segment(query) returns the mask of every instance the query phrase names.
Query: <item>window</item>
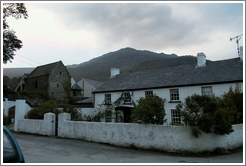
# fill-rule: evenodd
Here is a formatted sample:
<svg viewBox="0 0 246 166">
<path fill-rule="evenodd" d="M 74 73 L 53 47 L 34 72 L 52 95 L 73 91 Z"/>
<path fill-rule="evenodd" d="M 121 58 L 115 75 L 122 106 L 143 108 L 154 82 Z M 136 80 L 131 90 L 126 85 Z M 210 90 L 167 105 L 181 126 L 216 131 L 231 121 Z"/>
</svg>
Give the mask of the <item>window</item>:
<svg viewBox="0 0 246 166">
<path fill-rule="evenodd" d="M 202 95 L 213 95 L 212 88 L 212 86 L 208 86 L 204 87 L 201 87 Z"/>
<path fill-rule="evenodd" d="M 75 90 L 73 90 L 73 96 L 77 96 L 77 94 Z"/>
<path fill-rule="evenodd" d="M 111 94 L 105 94 L 105 104 L 111 104 Z"/>
<path fill-rule="evenodd" d="M 153 91 L 145 91 L 145 97 L 149 96 L 153 96 Z"/>
<path fill-rule="evenodd" d="M 35 88 L 38 88 L 38 81 L 36 79 L 35 84 Z"/>
<path fill-rule="evenodd" d="M 170 100 L 173 101 L 179 101 L 179 89 L 170 89 Z"/>
<path fill-rule="evenodd" d="M 175 109 L 173 109 L 171 110 L 172 124 L 180 124 L 181 122 L 180 113 L 181 112 Z"/>
<path fill-rule="evenodd" d="M 123 92 L 122 95 L 123 93 L 124 102 L 127 103 L 131 103 L 132 99 L 131 101 L 131 97 L 130 92 Z"/>
<path fill-rule="evenodd" d="M 105 113 L 105 122 L 111 122 L 111 120 L 112 114 L 110 110 L 106 110 Z"/>
</svg>

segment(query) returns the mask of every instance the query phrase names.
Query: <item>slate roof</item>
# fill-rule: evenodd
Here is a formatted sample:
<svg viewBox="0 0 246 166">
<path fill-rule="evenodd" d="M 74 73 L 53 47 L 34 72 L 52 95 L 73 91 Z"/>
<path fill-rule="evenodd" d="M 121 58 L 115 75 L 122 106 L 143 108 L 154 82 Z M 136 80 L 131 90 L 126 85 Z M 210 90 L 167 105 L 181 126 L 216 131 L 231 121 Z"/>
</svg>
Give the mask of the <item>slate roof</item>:
<svg viewBox="0 0 246 166">
<path fill-rule="evenodd" d="M 89 79 L 83 79 L 86 81 L 94 87 L 97 88 L 103 84 L 103 82 L 101 82 Z"/>
<path fill-rule="evenodd" d="M 59 64 L 57 63 L 61 63 L 63 62 L 60 61 L 56 62 L 40 66 L 36 67 L 29 75 L 27 78 L 27 79 L 36 77 L 40 76 L 47 75 Z"/>
<path fill-rule="evenodd" d="M 82 90 L 82 89 L 76 82 L 72 87 L 71 89 L 76 90 Z"/>
<path fill-rule="evenodd" d="M 111 92 L 120 91 L 139 90 L 148 89 L 165 88 L 185 86 L 199 85 L 214 84 L 234 82 L 243 82 L 243 62 L 238 58 L 233 59 L 224 60 L 218 61 L 211 61 L 206 64 L 206 67 L 197 68 L 196 64 L 190 65 L 185 65 L 168 68 L 153 70 L 146 71 L 142 72 L 133 73 L 126 75 L 121 74 L 116 76 L 115 78 L 111 78 L 94 91 L 93 93 Z"/>
</svg>

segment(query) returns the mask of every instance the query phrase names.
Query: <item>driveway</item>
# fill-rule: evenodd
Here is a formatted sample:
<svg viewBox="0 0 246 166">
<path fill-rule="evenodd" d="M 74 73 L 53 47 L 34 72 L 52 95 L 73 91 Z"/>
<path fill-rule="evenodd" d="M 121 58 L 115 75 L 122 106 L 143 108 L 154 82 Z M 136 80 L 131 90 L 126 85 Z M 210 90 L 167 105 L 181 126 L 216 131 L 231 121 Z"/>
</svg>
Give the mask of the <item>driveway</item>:
<svg viewBox="0 0 246 166">
<path fill-rule="evenodd" d="M 192 157 L 187 157 L 168 153 L 145 150 L 140 150 L 128 148 L 119 147 L 103 144 L 88 142 L 80 140 L 58 138 L 19 133 L 13 132 L 22 149 L 26 162 L 27 163 L 243 163 L 243 148 L 237 151 L 229 154 L 216 156 Z"/>
</svg>

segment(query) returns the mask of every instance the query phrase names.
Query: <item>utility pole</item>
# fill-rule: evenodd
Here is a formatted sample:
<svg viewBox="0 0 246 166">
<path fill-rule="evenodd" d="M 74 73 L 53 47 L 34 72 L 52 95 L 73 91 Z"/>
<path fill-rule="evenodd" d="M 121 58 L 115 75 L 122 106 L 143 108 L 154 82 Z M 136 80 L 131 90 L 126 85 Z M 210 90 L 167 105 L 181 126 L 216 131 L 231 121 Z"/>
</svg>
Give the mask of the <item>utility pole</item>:
<svg viewBox="0 0 246 166">
<path fill-rule="evenodd" d="M 231 42 L 233 39 L 236 39 L 237 49 L 238 52 L 238 56 L 240 56 L 239 53 L 239 40 L 242 38 L 240 37 L 244 34 L 242 34 L 235 37 L 231 38 L 230 39 Z"/>
</svg>

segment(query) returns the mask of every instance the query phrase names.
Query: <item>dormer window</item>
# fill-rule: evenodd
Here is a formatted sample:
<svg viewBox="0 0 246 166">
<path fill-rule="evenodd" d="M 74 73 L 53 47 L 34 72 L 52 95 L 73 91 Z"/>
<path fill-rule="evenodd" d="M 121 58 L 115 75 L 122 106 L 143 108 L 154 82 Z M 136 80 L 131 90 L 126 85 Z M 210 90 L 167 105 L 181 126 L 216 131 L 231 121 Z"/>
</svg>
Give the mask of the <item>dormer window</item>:
<svg viewBox="0 0 246 166">
<path fill-rule="evenodd" d="M 105 104 L 111 104 L 111 94 L 105 94 Z"/>
<path fill-rule="evenodd" d="M 131 96 L 130 92 L 124 92 L 122 93 L 123 97 L 125 103 L 131 103 L 131 101 L 132 103 Z"/>
</svg>

